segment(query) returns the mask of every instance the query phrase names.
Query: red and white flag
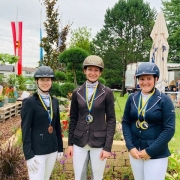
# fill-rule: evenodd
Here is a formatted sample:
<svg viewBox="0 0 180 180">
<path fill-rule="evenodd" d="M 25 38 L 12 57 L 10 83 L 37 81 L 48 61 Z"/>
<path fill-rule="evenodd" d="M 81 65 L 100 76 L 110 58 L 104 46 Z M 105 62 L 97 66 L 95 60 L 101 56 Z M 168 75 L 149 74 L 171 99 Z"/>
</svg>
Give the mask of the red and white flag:
<svg viewBox="0 0 180 180">
<path fill-rule="evenodd" d="M 22 73 L 22 22 L 11 22 L 12 32 L 13 37 L 14 51 L 14 55 L 19 57 L 19 58 L 16 69 L 16 73 L 19 75 L 23 74 Z"/>
</svg>

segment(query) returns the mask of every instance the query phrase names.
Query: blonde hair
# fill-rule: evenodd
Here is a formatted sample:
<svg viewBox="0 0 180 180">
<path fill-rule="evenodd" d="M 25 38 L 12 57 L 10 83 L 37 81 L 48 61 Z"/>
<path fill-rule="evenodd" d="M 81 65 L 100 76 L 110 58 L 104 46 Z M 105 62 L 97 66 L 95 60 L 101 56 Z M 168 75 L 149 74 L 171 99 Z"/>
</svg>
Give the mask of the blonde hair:
<svg viewBox="0 0 180 180">
<path fill-rule="evenodd" d="M 175 85 L 176 87 L 176 83 L 175 80 L 172 80 L 169 85 L 170 86 Z"/>
</svg>

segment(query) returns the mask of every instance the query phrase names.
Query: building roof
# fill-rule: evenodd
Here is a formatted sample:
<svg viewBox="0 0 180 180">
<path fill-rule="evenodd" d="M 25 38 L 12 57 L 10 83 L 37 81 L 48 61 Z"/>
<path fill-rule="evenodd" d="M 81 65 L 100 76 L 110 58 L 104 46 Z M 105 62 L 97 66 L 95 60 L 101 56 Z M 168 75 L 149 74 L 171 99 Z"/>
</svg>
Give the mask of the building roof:
<svg viewBox="0 0 180 180">
<path fill-rule="evenodd" d="M 0 71 L 14 72 L 15 70 L 14 65 L 0 65 Z"/>
<path fill-rule="evenodd" d="M 15 72 L 15 66 L 13 65 L 1 65 L 0 63 L 0 71 L 13 72 Z M 28 72 L 32 73 L 36 71 L 37 68 L 27 67 L 22 67 L 22 71 Z"/>
<path fill-rule="evenodd" d="M 31 72 L 31 73 L 35 72 L 37 68 L 26 67 L 22 67 L 22 71 Z"/>
</svg>

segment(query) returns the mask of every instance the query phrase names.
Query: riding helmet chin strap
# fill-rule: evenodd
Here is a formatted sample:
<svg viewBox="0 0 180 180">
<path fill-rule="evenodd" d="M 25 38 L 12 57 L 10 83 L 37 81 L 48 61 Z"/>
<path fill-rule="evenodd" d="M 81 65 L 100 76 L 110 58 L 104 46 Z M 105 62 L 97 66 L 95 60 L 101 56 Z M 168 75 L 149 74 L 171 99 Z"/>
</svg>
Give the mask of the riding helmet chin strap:
<svg viewBox="0 0 180 180">
<path fill-rule="evenodd" d="M 99 80 L 93 81 L 89 81 L 91 80 L 87 79 L 90 83 L 94 83 L 98 81 Z"/>
<path fill-rule="evenodd" d="M 38 85 L 38 90 L 39 88 L 41 92 L 45 93 L 49 93 L 49 92 L 51 88 L 47 91 L 42 90 Z"/>
<path fill-rule="evenodd" d="M 154 86 L 150 92 L 148 93 L 152 93 L 154 91 L 156 82 L 154 82 Z"/>
</svg>

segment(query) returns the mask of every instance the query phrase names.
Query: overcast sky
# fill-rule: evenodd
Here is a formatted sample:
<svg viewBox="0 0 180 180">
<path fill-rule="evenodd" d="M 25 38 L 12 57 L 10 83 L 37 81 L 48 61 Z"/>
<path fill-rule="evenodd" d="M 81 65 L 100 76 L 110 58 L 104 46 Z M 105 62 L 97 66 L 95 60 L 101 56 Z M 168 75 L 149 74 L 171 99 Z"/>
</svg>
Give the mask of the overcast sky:
<svg viewBox="0 0 180 180">
<path fill-rule="evenodd" d="M 43 23 L 46 17 L 45 11 L 45 7 L 40 4 L 39 0 L 0 0 L 1 5 L 0 6 L 0 53 L 8 53 L 13 55 L 14 51 L 13 46 L 13 42 L 11 26 L 10 21 L 23 21 L 23 41 L 22 45 L 23 51 L 22 59 L 24 67 L 35 67 L 38 65 L 39 57 L 39 47 L 40 39 L 39 35 L 40 23 L 43 30 L 44 30 Z M 76 29 L 79 27 L 87 27 L 92 29 L 91 32 L 93 37 L 103 26 L 104 22 L 104 16 L 106 12 L 107 8 L 112 8 L 118 0 L 58 0 L 59 10 L 60 17 L 62 21 L 61 26 L 63 27 L 69 22 L 74 22 L 70 29 Z M 160 12 L 161 8 L 161 0 L 144 0 L 150 3 L 150 6 Z M 41 18 L 42 23 L 39 22 Z M 41 11 L 42 13 L 42 19 L 41 16 Z"/>
</svg>

